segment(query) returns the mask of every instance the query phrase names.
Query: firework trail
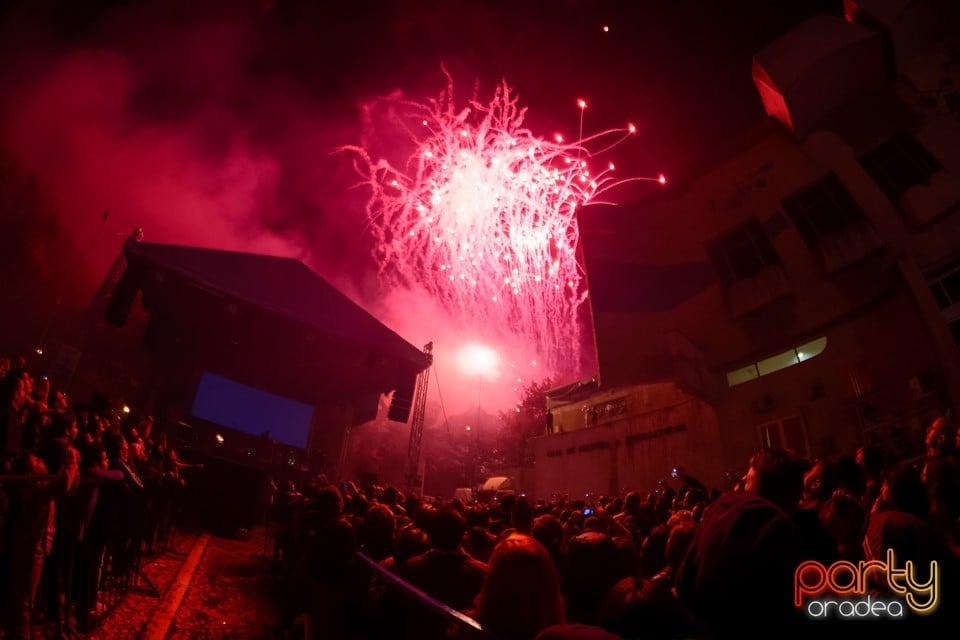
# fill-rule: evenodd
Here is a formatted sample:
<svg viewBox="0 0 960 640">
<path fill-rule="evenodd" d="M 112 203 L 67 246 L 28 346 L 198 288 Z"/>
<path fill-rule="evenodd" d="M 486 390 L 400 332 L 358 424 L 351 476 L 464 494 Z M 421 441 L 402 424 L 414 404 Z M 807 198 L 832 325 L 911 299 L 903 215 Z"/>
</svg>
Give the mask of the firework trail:
<svg viewBox="0 0 960 640">
<path fill-rule="evenodd" d="M 558 135 L 552 142 L 535 136 L 522 125 L 526 111 L 505 81 L 499 84 L 488 104 L 472 99 L 461 110 L 455 105 L 452 81 L 448 73 L 446 89 L 436 98 L 421 103 L 387 97 L 396 124 L 412 141 L 415 151 L 402 169 L 358 146 L 342 148 L 355 154 L 357 168 L 371 192 L 366 209 L 369 226 L 376 238 L 375 255 L 382 281 L 390 286 L 421 287 L 462 323 L 465 330 L 502 344 L 510 342 L 498 338 L 518 338 L 553 373 L 578 373 L 581 345 L 581 308 L 588 298 L 585 275 L 576 258 L 579 233 L 575 213 L 612 187 L 627 181 L 613 178 L 613 164 L 593 175 L 587 160 L 615 146 L 635 131 L 633 126 L 604 132 L 568 145 Z M 586 104 L 580 100 L 581 116 Z"/>
</svg>

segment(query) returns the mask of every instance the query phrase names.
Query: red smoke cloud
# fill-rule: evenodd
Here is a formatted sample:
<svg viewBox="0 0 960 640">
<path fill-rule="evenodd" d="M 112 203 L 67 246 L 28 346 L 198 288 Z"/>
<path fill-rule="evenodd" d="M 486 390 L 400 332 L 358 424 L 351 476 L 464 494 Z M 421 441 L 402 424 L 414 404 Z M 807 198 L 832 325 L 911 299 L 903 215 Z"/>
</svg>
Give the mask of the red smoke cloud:
<svg viewBox="0 0 960 640">
<path fill-rule="evenodd" d="M 89 252 L 69 284 L 80 304 L 87 303 L 132 229 L 142 226 L 145 240 L 288 256 L 301 259 L 414 345 L 434 341 L 438 372 L 448 406 L 456 409 L 458 394 L 475 410 L 478 403 L 478 379 L 458 378 L 452 350 L 468 337 L 427 299 L 410 292 L 384 292 L 377 288 L 363 209 L 368 193 L 352 187 L 360 181 L 343 155 L 330 155 L 335 148 L 361 140 L 363 105 L 400 85 L 415 98 L 435 95 L 443 80 L 439 68 L 445 35 L 437 18 L 418 31 L 415 23 L 381 16 L 372 26 L 360 13 L 311 33 L 320 24 L 308 3 L 290 3 L 314 18 L 312 22 L 259 3 L 239 8 L 203 4 L 168 11 L 169 3 L 144 1 L 78 19 L 64 33 L 46 16 L 9 17 L 0 36 L 22 34 L 0 45 L 7 64 L 0 90 L 0 148 L 13 155 L 20 170 L 33 175 L 61 233 L 42 250 Z M 443 61 L 465 78 L 483 74 L 477 66 L 499 55 L 492 80 L 499 80 L 504 63 L 519 64 L 491 40 L 462 57 L 445 53 Z M 531 372 L 520 375 L 507 364 L 483 383 L 484 408 L 508 408 Z M 387 52 L 401 46 L 411 54 L 403 59 L 377 54 L 380 36 Z M 486 14 L 472 29 L 495 30 L 499 17 Z M 366 39 L 361 43 L 352 32 L 362 24 Z"/>
<path fill-rule="evenodd" d="M 102 45 L 76 48 L 54 57 L 6 96 L 0 135 L 4 146 L 15 155 L 25 171 L 35 174 L 70 235 L 82 246 L 93 234 L 105 208 L 110 210 L 109 229 L 119 238 L 142 225 L 147 240 L 292 256 L 314 262 L 319 253 L 312 241 L 325 220 L 328 185 L 318 174 L 328 165 L 327 150 L 336 144 L 330 115 L 291 88 L 256 82 L 243 74 L 246 26 L 241 24 L 200 24 L 163 32 L 132 50 Z M 99 279 L 119 249 L 120 240 L 102 243 L 88 262 L 84 280 L 89 284 Z"/>
<path fill-rule="evenodd" d="M 171 243 L 288 256 L 301 259 L 413 344 L 436 343 L 436 363 L 444 378 L 431 380 L 432 394 L 441 383 L 448 410 L 478 407 L 477 380 L 462 380 L 449 351 L 464 340 L 458 327 L 421 294 L 377 290 L 363 208 L 368 193 L 352 187 L 360 181 L 346 157 L 330 151 L 361 136 L 363 95 L 330 95 L 280 69 L 272 68 L 263 16 L 219 12 L 203 19 L 142 29 L 156 14 L 146 6 L 110 16 L 82 40 L 18 51 L 14 68 L 19 77 L 1 97 L 0 145 L 13 155 L 22 170 L 34 175 L 60 229 L 61 247 L 47 246 L 44 251 L 92 249 L 78 272 L 67 275 L 81 305 L 88 301 L 132 229 L 141 226 L 147 241 Z M 488 379 L 484 405 L 492 411 L 512 404 L 515 392 L 495 393 Z M 504 382 L 514 374 L 505 371 L 494 374 Z"/>
</svg>

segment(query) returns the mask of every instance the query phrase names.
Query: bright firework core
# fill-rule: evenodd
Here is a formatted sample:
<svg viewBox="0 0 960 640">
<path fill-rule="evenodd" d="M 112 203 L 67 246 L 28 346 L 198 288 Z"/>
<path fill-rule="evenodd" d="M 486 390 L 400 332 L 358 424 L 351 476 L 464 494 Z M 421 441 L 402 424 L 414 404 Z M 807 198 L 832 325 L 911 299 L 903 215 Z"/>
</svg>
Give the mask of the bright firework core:
<svg viewBox="0 0 960 640">
<path fill-rule="evenodd" d="M 474 343 L 466 345 L 457 351 L 457 359 L 461 372 L 469 376 L 485 378 L 492 380 L 498 376 L 500 361 L 498 354 L 491 348 L 484 345 Z"/>
<path fill-rule="evenodd" d="M 487 105 L 474 100 L 457 110 L 451 80 L 438 98 L 421 104 L 394 98 L 385 99 L 400 130 L 410 135 L 414 150 L 402 171 L 383 159 L 374 159 L 364 147 L 347 147 L 359 156 L 358 168 L 372 192 L 367 205 L 368 221 L 376 240 L 375 254 L 382 279 L 388 285 L 423 289 L 445 309 L 464 331 L 497 345 L 522 343 L 525 353 L 517 357 L 543 362 L 545 375 L 580 375 L 582 307 L 588 296 L 583 270 L 577 260 L 578 232 L 576 211 L 609 188 L 625 181 L 612 178 L 613 165 L 593 174 L 588 161 L 633 134 L 633 125 L 592 136 L 573 144 L 543 140 L 522 127 L 525 111 L 507 84 L 502 82 Z M 592 152 L 593 145 L 606 147 Z M 581 115 L 586 103 L 580 100 Z"/>
</svg>

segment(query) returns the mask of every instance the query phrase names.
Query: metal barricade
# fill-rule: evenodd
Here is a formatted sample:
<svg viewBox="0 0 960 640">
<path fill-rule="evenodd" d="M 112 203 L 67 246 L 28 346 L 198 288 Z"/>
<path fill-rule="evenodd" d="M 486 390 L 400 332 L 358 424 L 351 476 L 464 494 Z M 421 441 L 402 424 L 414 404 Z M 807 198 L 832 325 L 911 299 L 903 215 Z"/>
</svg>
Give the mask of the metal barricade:
<svg viewBox="0 0 960 640">
<path fill-rule="evenodd" d="M 502 640 L 499 636 L 488 630 L 471 617 L 446 605 L 398 576 L 363 553 L 357 551 L 356 556 L 360 567 L 369 573 L 371 589 L 380 592 L 379 604 L 383 604 L 384 600 L 394 603 L 393 609 L 389 604 L 370 613 L 371 625 L 363 630 L 365 638 L 415 638 L 427 640 L 434 638 L 446 640 Z M 398 614 L 396 607 L 403 609 Z M 375 608 L 379 605 L 372 603 Z"/>
</svg>

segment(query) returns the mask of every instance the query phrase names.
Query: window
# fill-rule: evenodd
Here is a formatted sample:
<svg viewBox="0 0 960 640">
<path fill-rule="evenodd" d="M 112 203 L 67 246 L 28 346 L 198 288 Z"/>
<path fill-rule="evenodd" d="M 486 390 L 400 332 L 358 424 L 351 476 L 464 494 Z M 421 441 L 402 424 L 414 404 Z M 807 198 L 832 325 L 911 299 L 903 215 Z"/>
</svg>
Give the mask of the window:
<svg viewBox="0 0 960 640">
<path fill-rule="evenodd" d="M 807 188 L 782 200 L 782 204 L 809 249 L 816 250 L 820 242 L 824 237 L 841 232 L 850 224 L 865 219 L 863 212 L 836 175 L 831 172 L 826 176 Z"/>
<path fill-rule="evenodd" d="M 721 281 L 726 286 L 738 281 L 746 280 L 761 273 L 767 267 L 781 264 L 776 252 L 757 219 L 754 218 L 707 244 L 707 252 L 718 273 Z"/>
<path fill-rule="evenodd" d="M 808 342 L 746 366 L 727 373 L 728 386 L 732 387 L 798 364 L 821 354 L 825 349 L 827 342 L 827 337 L 821 337 L 815 340 Z"/>
<path fill-rule="evenodd" d="M 796 348 L 762 360 L 756 363 L 759 376 L 767 375 L 798 364 L 800 361 Z"/>
<path fill-rule="evenodd" d="M 960 347 L 960 264 L 956 264 L 946 271 L 940 273 L 929 280 L 930 289 L 950 329 L 955 343 Z"/>
<path fill-rule="evenodd" d="M 930 177 L 942 168 L 935 158 L 909 134 L 901 132 L 875 149 L 864 155 L 860 160 L 862 166 L 893 203 L 899 205 L 900 199 L 904 192 L 915 185 L 926 184 Z"/>
<path fill-rule="evenodd" d="M 801 456 L 809 457 L 805 427 L 800 414 L 796 414 L 758 425 L 759 433 L 763 450 L 780 449 L 788 449 Z"/>
</svg>

